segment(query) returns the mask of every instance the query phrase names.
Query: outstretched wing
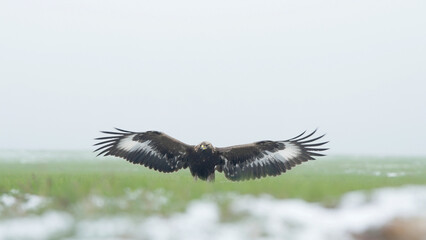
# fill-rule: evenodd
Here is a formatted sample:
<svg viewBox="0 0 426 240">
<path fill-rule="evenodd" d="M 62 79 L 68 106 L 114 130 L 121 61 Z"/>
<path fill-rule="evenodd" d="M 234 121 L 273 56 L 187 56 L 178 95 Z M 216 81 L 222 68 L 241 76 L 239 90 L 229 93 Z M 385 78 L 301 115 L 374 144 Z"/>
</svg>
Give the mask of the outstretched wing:
<svg viewBox="0 0 426 240">
<path fill-rule="evenodd" d="M 320 139 L 325 135 L 314 138 L 311 138 L 317 130 L 305 136 L 305 132 L 294 138 L 283 141 L 262 141 L 250 144 L 234 146 L 225 148 L 216 148 L 224 162 L 223 166 L 219 166 L 219 170 L 223 170 L 226 178 L 236 181 L 259 178 L 267 176 L 275 176 L 283 173 L 295 166 L 309 160 L 314 160 L 318 156 L 325 156 L 319 152 L 327 150 L 327 148 L 320 148 L 328 142 L 315 142 Z"/>
<path fill-rule="evenodd" d="M 100 141 L 94 145 L 100 145 L 100 147 L 94 150 L 99 152 L 98 156 L 103 155 L 105 156 L 110 155 L 123 158 L 135 164 L 140 164 L 161 172 L 173 172 L 178 170 L 187 165 L 186 157 L 188 153 L 192 148 L 191 146 L 181 142 L 163 133 L 155 131 L 139 132 L 133 132 L 115 128 L 119 132 L 112 132 L 102 131 L 102 133 L 109 134 L 109 136 L 101 137 L 94 139 Z"/>
</svg>

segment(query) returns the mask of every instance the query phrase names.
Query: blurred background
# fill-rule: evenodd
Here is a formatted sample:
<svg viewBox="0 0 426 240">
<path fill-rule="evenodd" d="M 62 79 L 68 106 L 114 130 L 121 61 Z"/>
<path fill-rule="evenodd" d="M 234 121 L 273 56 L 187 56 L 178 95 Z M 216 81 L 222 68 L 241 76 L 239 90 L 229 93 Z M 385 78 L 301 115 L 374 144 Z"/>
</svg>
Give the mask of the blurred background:
<svg viewBox="0 0 426 240">
<path fill-rule="evenodd" d="M 398 1 L 337 0 L 280 0 L 260 1 L 250 0 L 182 1 L 160 0 L 125 1 L 97 0 L 1 0 L 0 5 L 0 240 L 19 239 L 86 239 L 192 239 L 383 240 L 426 240 L 426 107 L 426 2 L 419 0 Z M 263 140 L 283 140 L 317 128 L 329 140 L 327 156 L 304 164 L 278 177 L 234 183 L 217 174 L 215 184 L 194 181 L 188 170 L 170 174 L 163 174 L 113 158 L 95 158 L 92 145 L 100 130 L 112 130 L 113 126 L 134 131 L 159 130 L 189 144 L 197 144 L 206 140 L 217 146 L 227 146 Z"/>
<path fill-rule="evenodd" d="M 423 138 L 426 134 L 425 88 L 426 36 L 426 3 L 422 1 L 314 1 L 310 0 L 294 1 L 146 1 L 41 1 L 7 1 L 0 2 L 0 105 L 1 113 L 0 149 L 90 149 L 99 130 L 109 130 L 118 127 L 135 131 L 160 130 L 192 145 L 207 140 L 218 146 L 246 143 L 264 139 L 278 140 L 290 138 L 305 130 L 319 128 L 320 132 L 327 133 L 331 143 L 330 154 L 383 155 L 424 156 L 426 152 Z"/>
</svg>

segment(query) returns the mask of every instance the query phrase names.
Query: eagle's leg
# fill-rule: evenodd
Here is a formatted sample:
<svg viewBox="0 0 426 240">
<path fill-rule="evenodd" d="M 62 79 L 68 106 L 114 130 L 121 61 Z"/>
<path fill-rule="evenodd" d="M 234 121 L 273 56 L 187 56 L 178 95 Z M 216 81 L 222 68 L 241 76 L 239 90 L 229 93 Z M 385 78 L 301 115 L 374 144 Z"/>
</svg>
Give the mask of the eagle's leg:
<svg viewBox="0 0 426 240">
<path fill-rule="evenodd" d="M 211 173 L 209 176 L 208 174 L 207 181 L 210 182 L 214 182 L 215 180 L 215 172 Z"/>
</svg>

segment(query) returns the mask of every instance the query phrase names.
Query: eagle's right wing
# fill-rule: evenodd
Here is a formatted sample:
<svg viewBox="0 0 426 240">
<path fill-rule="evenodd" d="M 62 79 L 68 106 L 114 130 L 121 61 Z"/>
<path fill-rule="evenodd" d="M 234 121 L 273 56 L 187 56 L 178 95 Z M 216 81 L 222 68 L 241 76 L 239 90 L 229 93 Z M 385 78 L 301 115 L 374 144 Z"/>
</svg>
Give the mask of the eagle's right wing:
<svg viewBox="0 0 426 240">
<path fill-rule="evenodd" d="M 263 141 L 250 144 L 241 145 L 223 148 L 216 148 L 222 159 L 223 165 L 218 166 L 218 170 L 223 170 L 226 178 L 236 181 L 259 178 L 263 177 L 280 175 L 295 166 L 309 160 L 314 160 L 314 156 L 325 156 L 318 152 L 326 150 L 328 148 L 320 148 L 328 142 L 315 142 L 320 139 L 325 135 L 314 138 L 310 138 L 315 132 L 315 131 L 303 137 L 304 133 L 294 138 L 283 141 Z"/>
<path fill-rule="evenodd" d="M 173 172 L 187 166 L 187 162 L 186 157 L 193 147 L 177 140 L 163 133 L 155 131 L 139 132 L 133 132 L 119 129 L 115 129 L 119 132 L 110 132 L 104 131 L 101 133 L 109 134 L 109 136 L 96 138 L 99 142 L 94 145 L 100 145 L 100 147 L 94 151 L 99 151 L 98 155 L 110 155 L 123 158 L 130 162 L 143 165 L 147 167 L 152 168 L 161 172 Z"/>
</svg>

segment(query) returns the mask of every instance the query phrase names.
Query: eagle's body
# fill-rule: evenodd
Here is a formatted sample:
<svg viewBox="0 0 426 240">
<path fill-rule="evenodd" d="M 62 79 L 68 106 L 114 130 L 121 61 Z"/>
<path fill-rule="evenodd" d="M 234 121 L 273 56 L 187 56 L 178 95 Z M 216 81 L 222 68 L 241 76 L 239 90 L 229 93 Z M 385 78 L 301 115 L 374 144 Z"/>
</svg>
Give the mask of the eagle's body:
<svg viewBox="0 0 426 240">
<path fill-rule="evenodd" d="M 201 148 L 197 148 L 190 152 L 188 156 L 188 165 L 191 173 L 195 178 L 199 178 L 202 180 L 206 180 L 213 181 L 215 177 L 215 166 L 222 164 L 223 160 L 222 160 L 217 152 L 215 152 L 213 148 L 207 148 L 203 150 Z"/>
<path fill-rule="evenodd" d="M 195 179 L 214 181 L 215 177 L 215 171 L 224 172 L 226 178 L 235 181 L 279 175 L 290 169 L 296 165 L 309 160 L 314 160 L 314 156 L 322 156 L 324 155 L 316 152 L 327 150 L 326 148 L 318 148 L 328 142 L 315 143 L 315 141 L 323 137 L 323 135 L 312 139 L 308 139 L 315 133 L 315 131 L 305 136 L 303 133 L 294 138 L 282 141 L 261 141 L 255 143 L 222 148 L 216 147 L 207 142 L 203 142 L 198 145 L 188 145 L 177 140 L 163 133 L 155 131 L 139 132 L 133 132 L 117 129 L 120 132 L 102 132 L 111 135 L 95 139 L 102 141 L 94 145 L 102 145 L 94 151 L 100 151 L 99 155 L 110 155 L 120 157 L 136 164 L 140 164 L 161 172 L 175 172 L 182 168 L 189 168 L 191 173 Z"/>
</svg>

